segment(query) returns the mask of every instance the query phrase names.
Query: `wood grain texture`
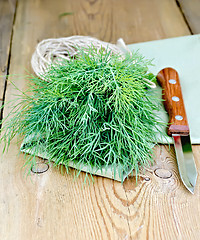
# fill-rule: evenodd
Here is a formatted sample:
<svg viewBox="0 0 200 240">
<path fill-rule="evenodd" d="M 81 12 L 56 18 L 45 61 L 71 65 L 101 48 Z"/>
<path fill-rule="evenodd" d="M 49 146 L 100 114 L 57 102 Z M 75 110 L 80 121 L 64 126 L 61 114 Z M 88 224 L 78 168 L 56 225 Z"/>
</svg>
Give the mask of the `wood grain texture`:
<svg viewBox="0 0 200 240">
<path fill-rule="evenodd" d="M 137 42 L 153 40 L 190 34 L 183 17 L 174 0 L 154 0 L 150 1 L 146 0 L 141 1 L 135 0 L 123 0 L 97 1 L 93 0 L 85 1 L 78 0 L 80 1 L 71 1 L 72 12 L 74 12 L 73 23 L 73 34 L 86 35 L 97 37 L 103 40 L 115 43 L 117 39 L 122 37 L 127 44 Z"/>
<path fill-rule="evenodd" d="M 171 136 L 172 134 L 187 135 L 189 134 L 189 127 L 183 98 L 181 90 L 181 86 L 179 78 L 178 73 L 175 69 L 169 68 L 165 68 L 160 71 L 157 76 L 157 80 L 161 85 L 163 89 L 163 94 L 162 96 L 165 101 L 164 102 L 165 108 L 169 115 L 169 120 L 168 135 Z M 182 117 L 182 119 L 176 119 L 176 116 Z"/>
<path fill-rule="evenodd" d="M 24 169 L 21 168 L 24 162 L 22 154 L 18 154 L 19 146 L 15 138 L 9 150 L 0 160 L 0 233 L 1 239 L 8 240 L 38 240 L 45 239 L 49 240 L 84 239 L 161 239 L 199 239 L 200 233 L 200 186 L 198 180 L 194 197 L 184 188 L 178 175 L 174 153 L 168 151 L 166 146 L 161 146 L 155 149 L 156 163 L 144 173 L 144 176 L 140 178 L 136 187 L 134 177 L 130 178 L 123 184 L 99 177 L 94 177 L 94 184 L 82 185 L 86 175 L 83 172 L 75 182 L 73 169 L 68 176 L 65 172 L 62 176 L 60 171 L 50 167 L 48 171 L 39 175 L 33 174 L 29 177 L 24 176 Z M 119 37 L 123 37 L 127 43 L 184 35 L 190 33 L 174 1 L 165 0 L 161 1 L 157 0 L 151 1 L 145 0 L 139 1 L 79 1 L 61 0 L 57 1 L 41 0 L 19 0 L 13 38 L 11 55 L 10 74 L 17 74 L 17 77 L 10 78 L 20 90 L 25 90 L 27 81 L 23 75 L 27 74 L 26 70 L 31 71 L 30 60 L 36 44 L 44 38 L 67 36 L 76 34 L 91 35 L 106 41 L 115 42 Z M 7 101 L 15 99 L 16 89 L 8 82 L 6 97 Z M 195 160 L 200 157 L 200 148 L 195 145 L 194 150 Z M 60 16 L 64 12 L 73 12 L 73 15 Z M 4 116 L 8 115 L 9 107 L 5 107 Z M 200 169 L 200 163 L 196 161 L 197 168 Z"/>
<path fill-rule="evenodd" d="M 200 32 L 200 1 L 198 0 L 178 0 L 178 2 L 183 13 L 188 23 L 193 34 L 199 34 Z"/>
<path fill-rule="evenodd" d="M 16 0 L 9 1 L 7 0 L 1 0 L 0 3 L 0 107 L 1 107 L 3 99 L 6 77 L 8 70 L 8 65 L 10 49 L 10 44 L 12 33 L 13 22 L 15 13 L 16 5 Z"/>
</svg>

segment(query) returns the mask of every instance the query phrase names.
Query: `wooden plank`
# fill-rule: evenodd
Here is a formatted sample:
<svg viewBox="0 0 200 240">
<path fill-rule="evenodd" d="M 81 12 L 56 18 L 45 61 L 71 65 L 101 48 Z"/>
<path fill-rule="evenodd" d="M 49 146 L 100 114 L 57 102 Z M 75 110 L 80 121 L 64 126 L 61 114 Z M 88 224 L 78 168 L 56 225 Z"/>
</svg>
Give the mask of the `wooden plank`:
<svg viewBox="0 0 200 240">
<path fill-rule="evenodd" d="M 122 37 L 126 43 L 131 43 L 172 37 L 186 35 L 190 33 L 182 15 L 175 2 L 176 1 L 160 1 L 156 0 L 150 1 L 147 0 L 143 1 L 136 0 L 132 1 L 126 0 L 125 1 L 117 0 L 115 1 L 90 1 L 80 1 L 80 4 L 77 4 L 77 1 L 72 1 L 71 4 L 74 12 L 73 25 L 73 34 L 91 35 L 110 42 L 115 42 L 118 38 Z"/>
<path fill-rule="evenodd" d="M 8 70 L 8 63 L 10 48 L 10 44 L 12 32 L 13 22 L 16 6 L 16 0 L 9 1 L 5 0 L 1 0 L 3 1 L 0 1 L 0 107 L 1 107 L 3 99 L 6 77 Z"/>
<path fill-rule="evenodd" d="M 199 34 L 200 32 L 200 1 L 198 0 L 189 0 L 191 1 L 185 0 L 178 0 L 179 5 L 186 19 L 187 23 L 188 23 L 191 30 L 193 34 Z"/>
<path fill-rule="evenodd" d="M 27 179 L 24 175 L 24 171 L 21 167 L 24 161 L 22 154 L 18 155 L 19 147 L 15 139 L 12 144 L 10 150 L 0 161 L 0 233 L 1 239 L 11 240 L 38 239 L 151 239 L 198 239 L 200 233 L 199 222 L 200 218 L 199 183 L 198 181 L 195 196 L 190 195 L 183 186 L 178 176 L 174 155 L 170 155 L 163 146 L 157 149 L 157 162 L 135 186 L 135 179 L 131 178 L 122 185 L 111 180 L 98 177 L 94 177 L 94 184 L 87 186 L 82 185 L 86 174 L 81 174 L 77 180 L 73 181 L 73 169 L 70 175 L 61 175 L 59 171 L 51 168 L 45 173 L 38 175 L 33 174 Z M 27 70 L 31 71 L 30 61 L 34 48 L 38 41 L 50 37 L 59 37 L 77 34 L 94 36 L 106 41 L 115 42 L 119 37 L 123 37 L 127 43 L 172 37 L 189 34 L 189 31 L 179 10 L 174 1 L 162 0 L 144 1 L 108 1 L 104 0 L 100 1 L 63 0 L 51 1 L 20 0 L 18 6 L 15 28 L 12 45 L 10 74 L 25 75 Z M 22 77 L 10 77 L 21 91 L 26 88 L 26 80 Z M 12 85 L 8 83 L 6 97 L 8 101 L 16 98 L 12 95 L 17 92 Z M 199 147 L 195 147 L 195 157 L 199 157 Z M 63 12 L 71 12 L 74 14 L 59 17 Z M 4 114 L 8 114 L 10 108 L 6 107 Z"/>
<path fill-rule="evenodd" d="M 193 195 L 186 190 L 181 181 L 178 172 L 174 151 L 168 152 L 168 148 L 166 146 L 161 148 L 156 148 L 156 162 L 152 168 L 146 170 L 145 180 L 138 186 L 134 190 L 134 184 L 130 181 L 126 181 L 124 186 L 128 200 L 129 210 L 130 208 L 129 223 L 131 227 L 131 233 L 132 239 L 181 239 L 185 240 L 190 239 L 199 239 L 200 233 L 199 218 L 200 220 L 199 185 L 199 180 L 196 186 L 195 195 Z M 193 147 L 194 152 L 194 156 L 196 160 L 199 158 L 199 146 Z M 200 166 L 198 161 L 196 161 L 198 172 L 199 173 Z M 140 209 L 138 213 L 138 208 Z"/>
</svg>

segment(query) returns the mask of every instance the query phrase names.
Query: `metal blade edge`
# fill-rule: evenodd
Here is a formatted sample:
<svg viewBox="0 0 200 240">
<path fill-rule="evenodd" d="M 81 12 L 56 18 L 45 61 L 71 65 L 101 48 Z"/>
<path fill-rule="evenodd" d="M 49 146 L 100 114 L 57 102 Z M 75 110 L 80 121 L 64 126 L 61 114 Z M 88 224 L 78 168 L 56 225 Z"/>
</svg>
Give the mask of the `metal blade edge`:
<svg viewBox="0 0 200 240">
<path fill-rule="evenodd" d="M 197 176 L 197 172 L 195 163 L 194 159 L 191 145 L 190 136 L 188 135 L 184 136 L 176 135 L 178 134 L 173 134 L 172 136 L 174 140 L 174 144 L 175 148 L 177 162 L 180 175 L 182 181 L 186 188 L 192 193 L 194 193 L 194 189 L 196 184 Z"/>
</svg>

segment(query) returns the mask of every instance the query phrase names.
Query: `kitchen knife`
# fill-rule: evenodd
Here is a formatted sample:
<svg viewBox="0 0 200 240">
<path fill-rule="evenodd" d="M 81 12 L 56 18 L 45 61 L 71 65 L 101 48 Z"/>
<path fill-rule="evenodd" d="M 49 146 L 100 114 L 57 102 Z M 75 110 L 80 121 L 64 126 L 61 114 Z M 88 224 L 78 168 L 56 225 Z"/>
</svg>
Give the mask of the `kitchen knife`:
<svg viewBox="0 0 200 240">
<path fill-rule="evenodd" d="M 164 68 L 158 73 L 157 78 L 158 82 L 159 82 L 163 89 L 163 94 L 164 104 L 165 108 L 169 115 L 168 135 L 173 137 L 176 155 L 177 162 L 180 176 L 185 187 L 193 194 L 195 186 L 197 177 L 197 172 L 193 155 L 192 150 L 189 132 L 189 127 L 188 123 L 182 94 L 181 87 L 178 74 L 176 70 L 172 68 Z"/>
</svg>

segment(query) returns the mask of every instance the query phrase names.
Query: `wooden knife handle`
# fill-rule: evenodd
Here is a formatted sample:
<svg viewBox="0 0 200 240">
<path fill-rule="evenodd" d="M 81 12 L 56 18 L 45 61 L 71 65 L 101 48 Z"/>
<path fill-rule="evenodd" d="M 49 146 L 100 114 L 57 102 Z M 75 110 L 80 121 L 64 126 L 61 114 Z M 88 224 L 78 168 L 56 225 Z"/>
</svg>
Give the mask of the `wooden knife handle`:
<svg viewBox="0 0 200 240">
<path fill-rule="evenodd" d="M 158 82 L 159 82 L 163 89 L 163 94 L 164 104 L 165 108 L 169 115 L 169 120 L 168 135 L 171 136 L 172 134 L 187 135 L 189 134 L 189 127 L 188 123 L 185 109 L 184 104 L 179 77 L 177 71 L 172 68 L 164 68 L 158 73 L 157 78 Z"/>
</svg>

